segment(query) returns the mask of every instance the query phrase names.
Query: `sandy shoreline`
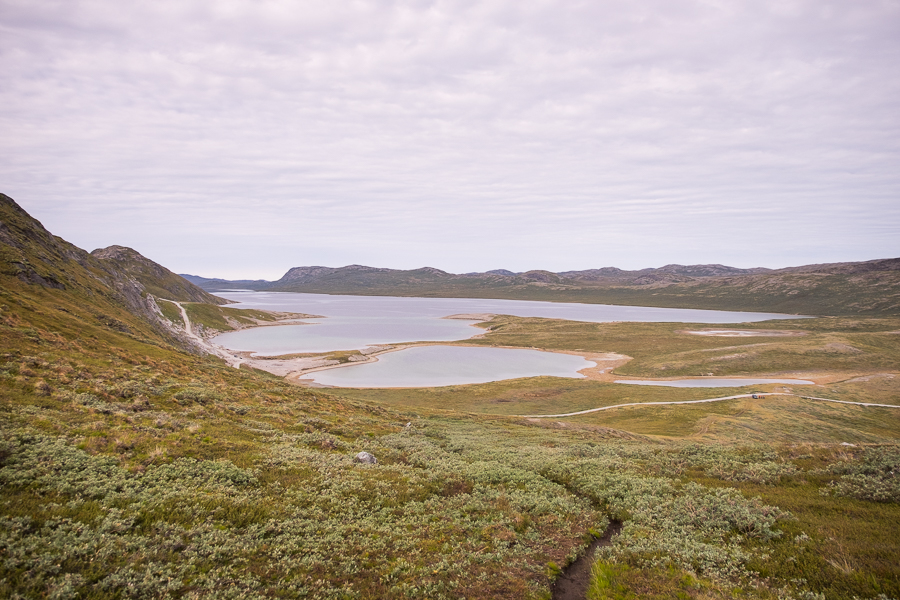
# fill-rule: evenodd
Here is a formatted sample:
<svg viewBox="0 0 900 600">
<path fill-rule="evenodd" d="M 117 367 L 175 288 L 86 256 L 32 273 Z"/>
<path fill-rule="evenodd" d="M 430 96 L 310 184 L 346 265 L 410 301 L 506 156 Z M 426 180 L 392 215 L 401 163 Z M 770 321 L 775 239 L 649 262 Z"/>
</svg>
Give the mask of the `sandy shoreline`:
<svg viewBox="0 0 900 600">
<path fill-rule="evenodd" d="M 290 374 L 286 378 L 294 383 L 319 387 L 337 388 L 316 383 L 311 379 L 304 381 L 302 376 L 315 372 L 366 363 L 377 362 L 380 355 L 416 347 L 443 346 L 478 348 L 490 348 L 524 350 L 530 350 L 558 354 L 564 354 L 578 356 L 597 363 L 594 367 L 588 367 L 577 372 L 590 379 L 605 380 L 601 378 L 603 373 L 600 369 L 609 370 L 632 359 L 631 357 L 610 353 L 591 353 L 549 350 L 534 347 L 528 348 L 516 346 L 487 346 L 468 344 L 459 341 L 455 342 L 417 342 L 395 346 L 368 355 L 365 360 L 322 366 L 306 369 L 300 372 Z M 616 365 L 604 365 L 601 361 L 617 361 Z M 400 387 L 386 387 L 381 389 L 407 389 Z"/>
<path fill-rule="evenodd" d="M 397 345 L 376 345 L 357 350 L 323 352 L 306 356 L 264 357 L 253 356 L 254 351 L 233 351 L 204 338 L 203 345 L 207 351 L 224 359 L 231 366 L 238 368 L 244 365 L 282 377 L 289 382 L 306 387 L 331 387 L 318 384 L 307 376 L 313 372 L 376 362 L 381 354 L 399 351 L 418 346 L 439 346 L 484 347 L 467 343 L 463 340 L 448 342 L 414 342 Z M 617 380 L 642 381 L 664 381 L 706 378 L 702 376 L 656 377 L 651 378 L 614 375 L 613 371 L 632 360 L 630 356 L 612 352 L 596 352 L 561 350 L 551 350 L 535 347 L 527 348 L 515 346 L 489 346 L 493 348 L 525 349 L 578 356 L 595 363 L 595 366 L 579 369 L 578 373 L 593 381 L 613 383 Z M 781 372 L 770 374 L 753 374 L 753 378 L 791 378 L 811 380 L 817 385 L 825 385 L 863 376 L 859 373 L 842 372 L 836 373 Z M 742 330 L 709 328 L 704 330 L 685 330 L 680 333 L 721 337 L 768 336 L 795 336 L 803 333 L 783 330 Z M 321 318 L 325 317 L 295 313 L 278 313 L 279 320 L 274 322 L 262 321 L 257 325 L 243 325 L 240 329 L 259 327 L 302 324 L 294 319 Z M 489 313 L 466 313 L 445 316 L 440 318 L 485 322 L 497 315 Z M 747 376 L 715 376 L 719 379 L 741 379 Z M 481 339 L 490 330 L 486 331 L 469 339 Z M 340 360 L 328 357 L 336 354 L 346 355 Z"/>
<path fill-rule="evenodd" d="M 375 345 L 356 350 L 322 352 L 311 356 L 293 357 L 289 355 L 270 357 L 254 356 L 255 351 L 235 351 L 213 343 L 209 340 L 204 340 L 206 345 L 211 352 L 223 358 L 232 366 L 238 368 L 243 365 L 265 371 L 275 375 L 284 377 L 289 382 L 312 387 L 326 387 L 316 383 L 312 380 L 303 380 L 304 376 L 312 372 L 361 364 L 377 362 L 377 356 L 389 352 L 394 352 L 415 346 L 440 345 L 466 345 L 461 343 L 423 342 L 415 342 L 399 345 Z M 481 322 L 488 321 L 497 315 L 489 313 L 473 313 L 449 315 L 440 318 L 466 320 Z M 282 314 L 291 319 L 306 318 L 328 318 L 323 316 L 305 315 L 298 313 L 271 313 Z M 281 320 L 277 322 L 261 322 L 259 326 L 305 324 Z M 326 358 L 331 354 L 351 352 L 346 361 Z M 477 339 L 483 337 L 486 331 L 468 338 Z M 256 326 L 245 326 L 239 329 L 250 329 Z"/>
</svg>

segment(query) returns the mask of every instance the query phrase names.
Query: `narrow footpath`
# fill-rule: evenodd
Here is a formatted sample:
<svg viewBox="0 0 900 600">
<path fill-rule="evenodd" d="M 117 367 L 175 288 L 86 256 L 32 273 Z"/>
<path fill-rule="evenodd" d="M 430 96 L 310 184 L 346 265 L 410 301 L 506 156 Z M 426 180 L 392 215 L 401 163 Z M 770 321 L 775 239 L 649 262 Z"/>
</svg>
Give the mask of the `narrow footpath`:
<svg viewBox="0 0 900 600">
<path fill-rule="evenodd" d="M 598 548 L 611 545 L 613 536 L 620 534 L 623 524 L 619 521 L 611 521 L 603 536 L 594 540 L 587 549 L 583 551 L 573 563 L 566 567 L 551 587 L 552 593 L 552 600 L 582 600 L 586 598 L 591 578 L 591 571 L 595 558 L 595 553 Z"/>
</svg>

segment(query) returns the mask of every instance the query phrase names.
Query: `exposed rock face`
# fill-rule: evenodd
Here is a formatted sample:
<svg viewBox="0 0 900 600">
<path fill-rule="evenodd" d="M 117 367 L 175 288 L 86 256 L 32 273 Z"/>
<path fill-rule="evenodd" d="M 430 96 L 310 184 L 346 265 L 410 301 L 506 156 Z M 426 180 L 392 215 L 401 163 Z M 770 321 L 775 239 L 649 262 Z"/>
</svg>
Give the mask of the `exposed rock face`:
<svg viewBox="0 0 900 600">
<path fill-rule="evenodd" d="M 45 277 L 39 274 L 27 264 L 19 262 L 11 262 L 12 266 L 18 269 L 17 275 L 18 279 L 24 283 L 33 284 L 56 289 L 65 289 L 65 285 L 60 282 L 52 275 Z"/>
<path fill-rule="evenodd" d="M 114 264 L 119 271 L 127 274 L 140 284 L 145 291 L 156 296 L 179 301 L 196 302 L 215 304 L 224 304 L 228 302 L 209 293 L 180 276 L 175 274 L 164 267 L 145 257 L 131 248 L 115 245 L 105 248 L 95 250 L 90 254 L 95 258 Z"/>
</svg>

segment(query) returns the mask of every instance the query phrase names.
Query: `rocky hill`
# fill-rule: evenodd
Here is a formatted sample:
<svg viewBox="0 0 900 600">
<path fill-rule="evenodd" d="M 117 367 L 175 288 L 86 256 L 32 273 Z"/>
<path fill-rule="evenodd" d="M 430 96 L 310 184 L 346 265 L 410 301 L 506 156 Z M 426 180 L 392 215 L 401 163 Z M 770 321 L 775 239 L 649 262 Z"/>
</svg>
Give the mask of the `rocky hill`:
<svg viewBox="0 0 900 600">
<path fill-rule="evenodd" d="M 33 311 L 48 317 L 46 306 L 54 307 L 50 314 L 58 314 L 60 323 L 67 321 L 67 327 L 79 327 L 88 332 L 97 327 L 136 337 L 174 344 L 188 348 L 193 346 L 163 322 L 153 296 L 179 300 L 220 304 L 228 301 L 215 297 L 131 249 L 115 246 L 91 254 L 52 234 L 8 196 L 0 193 L 0 279 L 5 297 L 19 306 L 34 306 Z"/>
<path fill-rule="evenodd" d="M 131 277 L 142 287 L 145 292 L 158 297 L 179 301 L 208 303 L 209 304 L 227 304 L 227 300 L 214 296 L 201 288 L 142 255 L 133 249 L 116 245 L 92 251 L 92 256 L 111 265 L 113 270 Z"/>
</svg>

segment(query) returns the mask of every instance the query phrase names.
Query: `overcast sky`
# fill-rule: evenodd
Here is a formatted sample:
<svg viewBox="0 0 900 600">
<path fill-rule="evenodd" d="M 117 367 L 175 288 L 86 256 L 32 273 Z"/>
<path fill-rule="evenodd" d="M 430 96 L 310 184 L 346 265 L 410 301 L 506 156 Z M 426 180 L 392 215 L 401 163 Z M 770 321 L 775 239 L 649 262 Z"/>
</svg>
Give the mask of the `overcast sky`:
<svg viewBox="0 0 900 600">
<path fill-rule="evenodd" d="M 56 234 L 88 250 L 113 244 L 128 245 L 177 272 L 229 278 L 278 278 L 291 266 L 360 264 L 398 268 L 432 266 L 453 272 L 542 269 L 557 271 L 614 266 L 629 268 L 702 263 L 775 267 L 900 256 L 900 2 L 860 0 L 555 1 L 355 1 L 165 0 L 0 0 L 0 188 Z"/>
</svg>

